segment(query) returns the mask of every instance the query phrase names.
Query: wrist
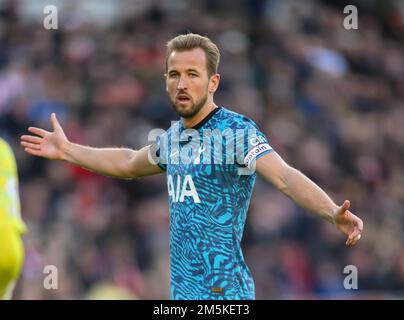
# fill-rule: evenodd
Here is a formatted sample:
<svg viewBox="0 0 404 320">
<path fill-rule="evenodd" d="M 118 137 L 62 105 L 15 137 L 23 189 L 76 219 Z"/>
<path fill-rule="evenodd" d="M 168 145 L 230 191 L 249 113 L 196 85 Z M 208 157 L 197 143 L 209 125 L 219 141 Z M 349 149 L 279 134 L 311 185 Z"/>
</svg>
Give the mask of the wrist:
<svg viewBox="0 0 404 320">
<path fill-rule="evenodd" d="M 335 218 L 336 218 L 337 213 L 339 209 L 339 207 L 335 204 L 333 204 L 333 206 L 330 216 L 330 221 L 332 224 L 336 224 Z"/>
<path fill-rule="evenodd" d="M 72 145 L 74 144 L 70 143 L 68 140 L 62 144 L 60 148 L 60 160 L 64 161 L 71 162 L 71 157 Z"/>
</svg>

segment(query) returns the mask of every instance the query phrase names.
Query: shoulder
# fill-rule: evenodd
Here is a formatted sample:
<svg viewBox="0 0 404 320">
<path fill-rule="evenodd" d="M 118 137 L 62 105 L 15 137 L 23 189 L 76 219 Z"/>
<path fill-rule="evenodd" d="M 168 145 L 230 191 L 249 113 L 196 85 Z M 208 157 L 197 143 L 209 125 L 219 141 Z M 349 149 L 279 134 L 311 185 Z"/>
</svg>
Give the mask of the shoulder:
<svg viewBox="0 0 404 320">
<path fill-rule="evenodd" d="M 224 107 L 221 107 L 221 109 L 219 115 L 218 120 L 220 120 L 222 125 L 223 126 L 227 128 L 238 129 L 244 129 L 249 128 L 254 129 L 258 129 L 258 128 L 256 124 L 253 120 L 242 114 L 235 112 Z"/>
</svg>

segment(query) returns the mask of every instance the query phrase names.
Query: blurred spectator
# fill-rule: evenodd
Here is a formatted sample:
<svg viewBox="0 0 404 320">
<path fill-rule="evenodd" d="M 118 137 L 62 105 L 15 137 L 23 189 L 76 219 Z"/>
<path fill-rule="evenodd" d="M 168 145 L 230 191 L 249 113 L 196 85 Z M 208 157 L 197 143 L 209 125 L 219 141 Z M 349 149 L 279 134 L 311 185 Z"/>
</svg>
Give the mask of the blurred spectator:
<svg viewBox="0 0 404 320">
<path fill-rule="evenodd" d="M 27 156 L 18 150 L 18 140 L 29 125 L 48 126 L 49 113 L 57 111 L 70 138 L 74 141 L 96 146 L 126 146 L 136 148 L 146 143 L 147 133 L 153 128 L 167 128 L 176 118 L 167 101 L 163 79 L 165 43 L 168 39 L 187 30 L 207 35 L 220 44 L 222 52 L 221 88 L 217 101 L 253 118 L 268 136 L 273 146 L 289 163 L 305 172 L 339 202 L 349 196 L 353 211 L 364 220 L 366 227 L 361 243 L 353 249 L 345 248 L 342 237 L 301 210 L 263 181 L 258 181 L 250 208 L 244 240 L 246 259 L 255 278 L 258 299 L 364 296 L 387 297 L 404 294 L 404 255 L 401 245 L 404 241 L 404 107 L 404 8 L 401 1 L 349 1 L 359 9 L 359 30 L 343 29 L 343 1 L 288 1 L 284 0 L 230 1 L 176 1 L 76 1 L 57 1 L 59 12 L 59 30 L 47 31 L 42 26 L 44 1 L 21 0 L 0 2 L 0 133 L 13 143 L 20 171 L 23 215 L 30 228 L 26 238 L 26 262 L 23 277 L 16 289 L 16 299 L 100 299 L 105 298 L 168 299 L 168 205 L 166 201 L 164 176 L 158 176 L 130 182 L 104 178 L 63 163 L 53 163 Z M 353 293 L 343 289 L 344 267 L 350 264 L 357 265 L 359 274 L 359 290 Z M 59 268 L 59 290 L 43 290 L 43 268 L 50 263 Z"/>
</svg>

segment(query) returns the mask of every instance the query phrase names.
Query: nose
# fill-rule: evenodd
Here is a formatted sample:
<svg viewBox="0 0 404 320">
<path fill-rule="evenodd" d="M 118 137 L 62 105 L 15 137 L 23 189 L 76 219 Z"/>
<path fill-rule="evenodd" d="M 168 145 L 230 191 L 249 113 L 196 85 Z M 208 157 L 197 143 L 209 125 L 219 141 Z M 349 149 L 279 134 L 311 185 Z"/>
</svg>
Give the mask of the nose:
<svg viewBox="0 0 404 320">
<path fill-rule="evenodd" d="M 185 90 L 187 88 L 187 84 L 186 77 L 182 76 L 181 76 L 178 81 L 177 88 L 179 90 Z"/>
</svg>

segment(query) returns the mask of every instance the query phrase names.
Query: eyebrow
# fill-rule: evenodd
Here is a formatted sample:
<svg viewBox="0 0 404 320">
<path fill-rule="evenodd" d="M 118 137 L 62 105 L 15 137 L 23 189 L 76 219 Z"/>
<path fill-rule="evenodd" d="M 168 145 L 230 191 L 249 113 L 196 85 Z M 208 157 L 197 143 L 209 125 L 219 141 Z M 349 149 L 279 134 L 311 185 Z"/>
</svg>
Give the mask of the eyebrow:
<svg viewBox="0 0 404 320">
<path fill-rule="evenodd" d="M 191 68 L 184 71 L 189 72 L 194 72 L 199 74 L 200 72 L 198 70 Z M 179 72 L 175 69 L 171 70 L 169 70 L 168 73 L 170 74 L 174 72 Z"/>
</svg>

